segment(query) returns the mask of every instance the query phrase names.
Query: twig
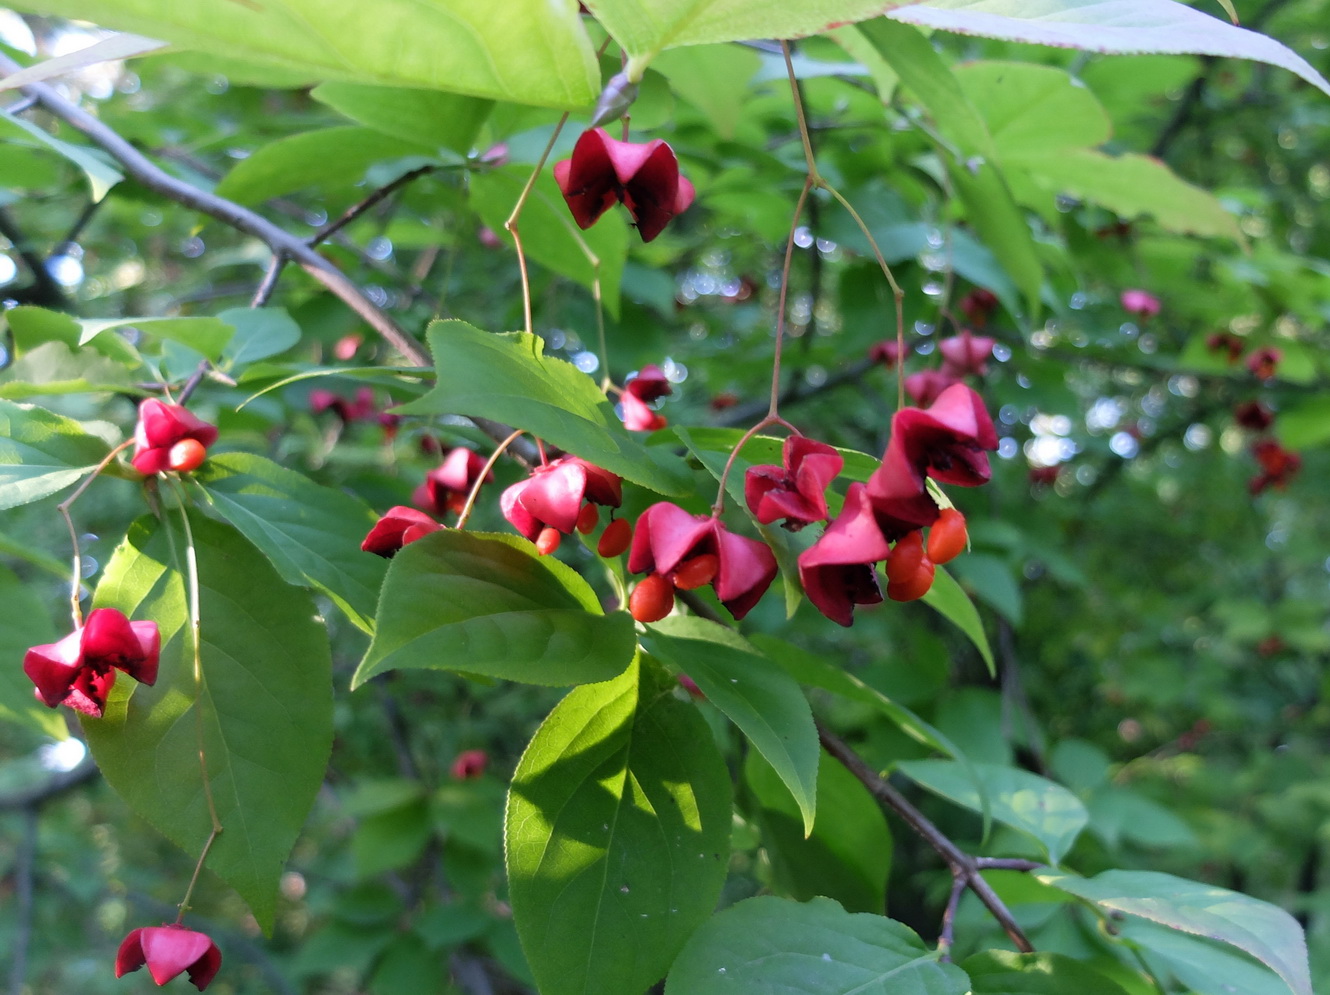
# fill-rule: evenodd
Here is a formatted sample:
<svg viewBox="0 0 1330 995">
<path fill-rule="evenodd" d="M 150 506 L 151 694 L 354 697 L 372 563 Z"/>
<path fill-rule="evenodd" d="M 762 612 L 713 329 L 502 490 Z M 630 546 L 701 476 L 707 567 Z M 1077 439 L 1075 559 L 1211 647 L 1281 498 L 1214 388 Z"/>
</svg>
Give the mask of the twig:
<svg viewBox="0 0 1330 995">
<path fill-rule="evenodd" d="M 970 889 L 994 917 L 1020 952 L 1030 952 L 1034 949 L 1005 904 L 982 877 L 980 860 L 964 852 L 902 794 L 874 770 L 842 740 L 819 723 L 818 732 L 823 747 L 863 784 L 880 804 L 894 811 L 940 855 L 962 887 Z M 993 869 L 992 863 L 985 863 L 984 868 Z"/>
<path fill-rule="evenodd" d="M 147 158 L 116 132 L 45 84 L 36 83 L 23 87 L 24 94 L 35 98 L 44 108 L 82 133 L 112 156 L 133 179 L 148 189 L 264 242 L 273 253 L 293 260 L 363 318 L 409 362 L 418 366 L 429 365 L 427 354 L 391 317 L 381 310 L 348 278 L 332 263 L 314 250 L 302 239 L 280 228 L 251 210 L 171 176 Z M 0 55 L 0 71 L 11 74 L 21 68 L 6 56 Z"/>
<path fill-rule="evenodd" d="M 877 364 L 870 360 L 859 360 L 815 386 L 801 387 L 797 381 L 788 386 L 780 399 L 780 405 L 786 406 L 808 400 L 846 384 L 860 382 L 865 374 Z M 767 398 L 757 401 L 733 407 L 720 414 L 712 423 L 719 426 L 731 426 L 749 423 L 752 419 L 765 413 L 770 405 Z"/>
<path fill-rule="evenodd" d="M 319 245 L 352 221 L 396 191 L 416 179 L 435 170 L 436 166 L 431 164 L 419 167 L 403 174 L 387 184 L 376 189 L 358 203 L 345 211 L 339 218 L 327 225 L 308 239 L 308 244 L 312 247 Z"/>
</svg>

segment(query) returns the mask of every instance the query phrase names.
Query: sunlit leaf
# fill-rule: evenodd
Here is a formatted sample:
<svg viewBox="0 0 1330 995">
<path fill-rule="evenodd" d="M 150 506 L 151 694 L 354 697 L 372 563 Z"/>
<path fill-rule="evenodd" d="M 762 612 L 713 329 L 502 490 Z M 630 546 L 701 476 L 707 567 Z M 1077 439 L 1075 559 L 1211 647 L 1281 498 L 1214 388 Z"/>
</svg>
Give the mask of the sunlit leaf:
<svg viewBox="0 0 1330 995">
<path fill-rule="evenodd" d="M 209 853 L 207 867 L 240 894 L 264 930 L 272 930 L 282 869 L 322 781 L 332 743 L 331 663 L 327 635 L 307 594 L 284 583 L 269 564 L 233 529 L 201 517 L 192 517 L 200 590 L 201 684 L 195 678 L 183 566 L 186 556 L 184 531 L 177 515 L 168 525 L 148 517 L 135 524 L 108 564 L 94 599 L 98 607 L 116 607 L 132 618 L 156 621 L 163 639 L 160 675 L 151 688 L 123 677 L 116 683 L 103 719 L 85 719 L 83 729 L 103 774 L 132 809 L 190 854 L 197 855 L 211 832 L 199 755 L 201 745 L 222 831 Z"/>
<path fill-rule="evenodd" d="M 0 510 L 36 501 L 63 490 L 85 475 L 107 455 L 111 448 L 103 438 L 90 433 L 78 422 L 41 407 L 0 400 Z"/>
<path fill-rule="evenodd" d="M 664 973 L 691 932 L 712 913 L 727 871 L 731 817 L 729 777 L 706 723 L 691 704 L 678 700 L 649 665 L 638 664 L 614 681 L 575 689 L 549 714 L 525 752 L 512 781 L 506 819 L 507 868 L 514 919 L 542 995 L 619 995 L 642 991 Z"/>
<path fill-rule="evenodd" d="M 1060 862 L 1089 821 L 1084 804 L 1065 787 L 1026 771 L 994 764 L 977 763 L 973 766 L 983 784 L 992 818 L 1034 837 L 1045 847 L 1052 863 Z M 966 769 L 960 764 L 946 760 L 901 761 L 896 768 L 923 786 L 977 812 L 982 812 L 982 800 Z"/>
<path fill-rule="evenodd" d="M 312 78 L 437 89 L 545 106 L 574 107 L 592 104 L 599 89 L 594 54 L 574 5 L 533 0 L 507 0 L 501 5 L 478 5 L 465 0 L 438 0 L 425 6 L 408 0 L 378 0 L 370 6 L 354 0 L 284 0 L 265 4 L 228 0 L 193 0 L 188 4 L 163 4 L 155 0 L 43 0 L 39 3 L 15 4 L 16 9 L 84 20 L 169 41 L 179 47 L 311 74 Z"/>
<path fill-rule="evenodd" d="M 374 638 L 352 681 L 353 688 L 379 673 L 400 668 L 425 668 L 484 675 L 533 684 L 556 686 L 606 681 L 622 672 L 631 660 L 636 646 L 632 618 L 623 610 L 605 616 L 592 589 L 578 574 L 554 557 L 539 557 L 531 543 L 514 536 L 477 534 L 449 529 L 433 533 L 405 546 L 392 560 L 380 597 Z"/>
<path fill-rule="evenodd" d="M 774 768 L 791 793 L 799 809 L 805 834 L 813 830 L 817 790 L 819 744 L 810 708 L 798 684 L 731 628 L 697 617 L 672 616 L 650 625 L 642 645 L 676 672 L 690 677 L 710 702 L 727 715 Z"/>
<path fill-rule="evenodd" d="M 1276 906 L 1227 889 L 1153 871 L 1108 870 L 1090 879 L 1049 871 L 1035 873 L 1042 882 L 1092 902 L 1107 910 L 1134 915 L 1188 933 L 1234 946 L 1267 965 L 1281 977 L 1295 995 L 1312 995 L 1307 948 L 1301 926 L 1291 915 Z"/>
</svg>

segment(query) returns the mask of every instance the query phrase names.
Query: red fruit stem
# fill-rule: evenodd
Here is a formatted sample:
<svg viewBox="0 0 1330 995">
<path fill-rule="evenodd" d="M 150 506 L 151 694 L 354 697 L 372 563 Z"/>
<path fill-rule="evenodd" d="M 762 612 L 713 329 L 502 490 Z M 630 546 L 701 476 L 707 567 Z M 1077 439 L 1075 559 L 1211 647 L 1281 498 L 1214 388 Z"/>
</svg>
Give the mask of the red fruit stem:
<svg viewBox="0 0 1330 995">
<path fill-rule="evenodd" d="M 204 795 L 211 822 L 210 834 L 204 844 L 184 896 L 178 907 L 177 924 L 181 923 L 188 908 L 191 896 L 212 845 L 223 828 L 218 816 L 210 782 L 205 747 L 203 705 L 203 683 L 201 653 L 201 620 L 198 569 L 195 543 L 188 515 L 186 496 L 183 486 L 178 478 L 172 478 L 172 484 L 176 490 L 182 524 L 185 537 L 185 555 L 190 633 L 192 637 L 193 671 L 196 691 L 194 706 L 197 747 Z"/>
<path fill-rule="evenodd" d="M 570 115 L 566 111 L 561 117 L 541 155 L 532 171 L 504 225 L 505 230 L 512 236 L 517 254 L 522 288 L 524 320 L 524 329 L 529 334 L 534 334 L 529 274 L 518 226 L 518 219 L 536 181 L 542 171 L 555 144 Z M 610 42 L 608 36 L 597 53 L 598 60 Z"/>
<path fill-rule="evenodd" d="M 858 212 L 843 195 L 824 179 L 817 168 L 797 80 L 792 63 L 788 41 L 782 41 L 781 45 L 791 89 L 794 109 L 804 151 L 809 178 L 803 192 L 806 196 L 810 184 L 826 190 L 848 213 L 867 240 L 893 292 L 895 302 L 898 354 L 904 356 L 904 323 L 903 304 L 904 292 L 895 279 L 874 237 Z M 904 407 L 904 363 L 897 365 L 898 393 L 898 407 Z M 783 318 L 785 281 L 783 278 L 781 315 Z M 773 390 L 773 404 L 771 414 L 775 413 L 775 395 Z M 787 249 L 786 274 L 788 274 L 789 257 Z M 778 331 L 777 352 L 778 358 L 780 337 Z"/>
<path fill-rule="evenodd" d="M 809 193 L 815 182 L 815 175 L 810 173 L 807 177 L 795 208 L 786 248 L 782 271 L 777 315 L 772 374 L 772 382 L 768 412 L 768 418 L 775 418 L 778 414 L 781 362 L 789 278 L 796 233 L 801 215 Z"/>
<path fill-rule="evenodd" d="M 501 455 L 507 450 L 509 446 L 523 434 L 524 430 L 516 429 L 500 442 L 480 471 L 468 494 L 465 502 L 460 512 L 455 528 L 464 529 L 470 514 L 474 506 L 480 489 Z M 545 464 L 545 454 L 542 446 L 540 453 L 542 464 Z"/>
<path fill-rule="evenodd" d="M 528 269 L 518 226 L 518 220 L 532 189 L 569 117 L 569 112 L 565 112 L 559 120 L 520 194 L 503 226 L 513 239 L 518 261 L 522 290 L 524 321 L 524 329 L 529 334 L 533 334 L 532 302 Z"/>
<path fill-rule="evenodd" d="M 730 454 L 720 476 L 717 499 L 712 508 L 713 517 L 718 517 L 723 513 L 727 479 L 731 472 L 734 462 L 745 444 L 762 429 L 773 424 L 780 424 L 796 435 L 801 434 L 792 425 L 776 415 L 770 413 L 745 433 L 736 444 Z"/>
<path fill-rule="evenodd" d="M 134 443 L 131 438 L 112 449 L 79 485 L 71 495 L 57 506 L 68 527 L 72 548 L 71 608 L 74 629 L 82 628 L 83 619 L 80 601 L 81 581 L 81 550 L 77 533 L 69 509 L 118 454 Z"/>
</svg>

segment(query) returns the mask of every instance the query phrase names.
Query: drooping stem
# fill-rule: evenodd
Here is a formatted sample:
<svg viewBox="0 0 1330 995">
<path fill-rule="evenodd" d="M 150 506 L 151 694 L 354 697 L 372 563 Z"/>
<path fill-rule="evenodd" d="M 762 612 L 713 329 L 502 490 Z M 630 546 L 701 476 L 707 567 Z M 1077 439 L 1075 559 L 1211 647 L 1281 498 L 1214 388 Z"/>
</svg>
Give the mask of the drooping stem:
<svg viewBox="0 0 1330 995">
<path fill-rule="evenodd" d="M 500 442 L 484 465 L 471 487 L 464 504 L 461 510 L 455 528 L 464 529 L 477 499 L 478 493 L 495 464 L 508 447 L 522 435 L 525 430 L 517 429 Z"/>
<path fill-rule="evenodd" d="M 528 268 L 518 226 L 518 220 L 528 198 L 558 138 L 570 115 L 566 111 L 560 118 L 520 194 L 509 216 L 504 223 L 504 228 L 512 236 L 517 254 L 523 299 L 524 329 L 529 334 L 533 334 L 532 300 Z"/>
<path fill-rule="evenodd" d="M 799 434 L 798 430 L 785 420 L 773 414 L 769 414 L 748 430 L 744 434 L 735 445 L 731 451 L 719 479 L 717 500 L 712 507 L 712 515 L 718 517 L 723 513 L 727 481 L 735 461 L 745 444 L 761 430 L 774 424 L 778 424 L 784 427 L 794 434 Z"/>
<path fill-rule="evenodd" d="M 83 480 L 69 497 L 56 506 L 65 521 L 70 535 L 72 551 L 71 606 L 73 625 L 75 629 L 81 628 L 83 623 L 81 606 L 82 564 L 81 550 L 77 532 L 69 512 L 71 507 L 118 454 L 133 444 L 134 439 L 129 439 L 112 449 L 103 459 Z"/>
<path fill-rule="evenodd" d="M 211 785 L 206 752 L 203 710 L 204 701 L 203 672 L 201 654 L 201 620 L 199 575 L 195 542 L 188 512 L 188 504 L 184 489 L 178 477 L 171 477 L 171 482 L 174 488 L 185 538 L 184 558 L 187 596 L 188 628 L 192 654 L 192 670 L 195 686 L 194 714 L 195 718 L 196 744 L 204 797 L 211 824 L 210 833 L 202 849 L 184 896 L 180 904 L 176 923 L 180 923 L 189 907 L 189 902 L 213 843 L 223 830 L 217 811 Z"/>
<path fill-rule="evenodd" d="M 782 41 L 781 45 L 791 89 L 794 109 L 805 156 L 809 184 L 825 190 L 845 209 L 866 239 L 894 295 L 898 356 L 904 353 L 904 319 L 903 304 L 904 292 L 897 282 L 876 240 L 859 213 L 848 200 L 821 175 L 817 167 L 799 87 L 792 63 L 788 42 Z M 902 365 L 898 363 L 898 406 L 904 406 L 903 372 Z"/>
<path fill-rule="evenodd" d="M 190 907 L 189 903 L 193 892 L 212 846 L 221 832 L 220 826 L 214 826 L 204 844 L 183 898 L 179 904 L 176 924 L 182 923 L 184 916 Z"/>
<path fill-rule="evenodd" d="M 784 256 L 778 305 L 770 398 L 767 418 L 775 418 L 778 414 L 781 362 L 789 280 L 794 244 L 800 218 L 809 193 L 815 181 L 814 176 L 810 173 L 807 177 L 796 205 Z"/>
</svg>

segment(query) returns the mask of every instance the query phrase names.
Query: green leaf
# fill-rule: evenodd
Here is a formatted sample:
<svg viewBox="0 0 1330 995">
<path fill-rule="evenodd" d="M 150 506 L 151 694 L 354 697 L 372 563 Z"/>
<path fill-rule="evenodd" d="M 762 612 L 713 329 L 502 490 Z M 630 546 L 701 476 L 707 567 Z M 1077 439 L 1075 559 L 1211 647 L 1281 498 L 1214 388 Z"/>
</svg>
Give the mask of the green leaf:
<svg viewBox="0 0 1330 995">
<path fill-rule="evenodd" d="M 586 5 L 636 64 L 644 64 L 663 49 L 681 46 L 770 38 L 795 38 L 819 33 L 835 26 L 874 17 L 896 5 L 892 0 L 711 0 L 705 4 L 689 0 L 592 0 Z"/>
<path fill-rule="evenodd" d="M 866 995 L 967 995 L 971 987 L 963 971 L 953 965 L 939 963 L 937 951 L 930 951 L 912 930 L 900 923 L 881 916 L 846 912 L 838 903 L 823 897 L 801 904 L 770 896 L 748 899 L 716 915 L 693 935 L 670 971 L 665 995 Z"/>
<path fill-rule="evenodd" d="M 628 247 L 629 233 L 622 211 L 611 212 L 584 231 L 578 228 L 549 170 L 544 170 L 536 180 L 517 223 L 523 247 L 530 258 L 553 271 L 576 281 L 594 293 L 598 274 L 602 300 L 608 312 L 617 317 L 620 312 L 620 286 Z M 470 201 L 485 224 L 506 240 L 504 225 L 530 176 L 530 165 L 513 165 L 474 174 L 470 181 Z M 600 263 L 598 271 L 590 256 L 594 256 Z"/>
<path fill-rule="evenodd" d="M 17 361 L 0 373 L 0 398 L 19 400 L 27 397 L 78 393 L 115 391 L 133 395 L 138 392 L 130 372 L 124 365 L 90 350 L 75 351 L 62 342 L 47 342 L 23 353 Z"/>
<path fill-rule="evenodd" d="M 961 965 L 971 979 L 973 995 L 1062 995 L 1073 992 L 1077 995 L 1127 995 L 1124 989 L 1114 981 L 1085 964 L 1064 955 L 1053 953 L 1021 953 L 992 950 L 969 957 Z"/>
<path fill-rule="evenodd" d="M 433 533 L 405 546 L 392 560 L 382 589 L 374 638 L 353 679 L 352 689 L 379 673 L 400 668 L 441 669 L 542 685 L 558 686 L 606 681 L 621 673 L 633 657 L 636 644 L 632 619 L 625 611 L 604 615 L 591 588 L 577 573 L 553 557 L 539 557 L 530 542 L 514 536 L 477 534 L 449 529 Z"/>
<path fill-rule="evenodd" d="M 811 710 L 797 682 L 775 667 L 755 647 L 730 628 L 699 617 L 674 616 L 650 625 L 642 639 L 642 646 L 676 672 L 690 676 L 709 701 L 733 721 L 779 775 L 788 788 L 801 813 L 804 835 L 812 832 L 816 810 L 817 784 L 820 748 Z"/>
<path fill-rule="evenodd" d="M 254 308 L 238 307 L 219 312 L 217 318 L 234 328 L 234 334 L 222 351 L 223 368 L 233 373 L 251 363 L 277 355 L 299 343 L 301 336 L 300 328 L 283 308 L 273 307 Z"/>
<path fill-rule="evenodd" d="M 88 433 L 80 423 L 41 407 L 0 400 L 0 511 L 39 500 L 61 491 L 91 471 L 108 454 L 110 447 L 105 439 Z"/>
<path fill-rule="evenodd" d="M 375 129 L 358 126 L 338 126 L 289 136 L 269 143 L 235 165 L 216 187 L 217 194 L 242 204 L 254 204 L 295 191 L 336 185 L 352 186 L 362 181 L 371 166 L 381 162 L 409 157 L 434 158 L 434 148 L 429 145 L 388 137 Z"/>
<path fill-rule="evenodd" d="M 916 30 L 882 18 L 862 27 L 863 33 L 898 74 L 902 82 L 924 106 L 953 153 L 945 157 L 952 182 L 967 208 L 967 218 L 1019 287 L 1031 312 L 1038 312 L 1042 272 L 1028 224 L 1016 206 L 995 163 L 996 149 L 983 120 L 966 96 L 957 79 L 926 38 Z"/>
<path fill-rule="evenodd" d="M 643 990 L 664 973 L 690 933 L 712 913 L 727 871 L 731 819 L 729 776 L 708 728 L 695 707 L 674 697 L 660 674 L 639 663 L 612 682 L 582 687 L 571 692 L 543 722 L 514 772 L 506 817 L 506 855 L 513 916 L 541 995 L 622 995 Z"/>
<path fill-rule="evenodd" d="M 1162 228 L 1179 233 L 1228 238 L 1240 242 L 1244 241 L 1236 219 L 1214 195 L 1181 179 L 1163 162 L 1148 156 L 1129 154 L 1112 156 L 1090 149 L 1063 149 L 1046 157 L 1009 159 L 1011 166 L 1027 172 L 1032 180 L 1050 195 L 1066 195 L 1100 205 L 1127 219 L 1150 215 Z"/>
<path fill-rule="evenodd" d="M 272 929 L 281 870 L 322 782 L 332 743 L 331 659 L 326 634 L 307 595 L 283 582 L 269 564 L 233 529 L 202 517 L 191 516 L 200 588 L 202 684 L 196 684 L 184 578 L 173 563 L 185 561 L 184 535 L 178 517 L 167 525 L 146 517 L 137 521 L 108 564 L 94 599 L 97 607 L 115 607 L 133 618 L 157 621 L 163 640 L 159 678 L 151 688 L 121 677 L 114 688 L 103 719 L 84 719 L 83 729 L 102 773 L 130 807 L 193 856 L 209 837 L 211 823 L 201 783 L 200 738 L 205 752 L 209 783 L 223 829 L 209 853 L 206 866 L 240 894 L 266 932 Z"/>
<path fill-rule="evenodd" d="M 854 701 L 869 705 L 883 714 L 904 733 L 917 742 L 962 761 L 964 756 L 955 744 L 940 731 L 903 706 L 827 659 L 802 649 L 776 637 L 765 634 L 756 634 L 750 639 L 765 655 L 802 684 L 833 692 Z"/>
<path fill-rule="evenodd" d="M 1051 871 L 1034 873 L 1040 881 L 1111 911 L 1133 915 L 1182 931 L 1234 946 L 1267 965 L 1281 977 L 1295 995 L 1312 995 L 1307 949 L 1302 929 L 1295 919 L 1280 908 L 1236 892 L 1158 872 L 1110 870 L 1088 879 Z"/>
<path fill-rule="evenodd" d="M 229 0 L 195 0 L 187 5 L 162 4 L 157 0 L 42 0 L 16 5 L 16 9 L 85 20 L 170 41 L 181 48 L 309 73 L 311 78 L 437 89 L 537 105 L 573 108 L 592 104 L 599 90 L 593 51 L 574 4 L 526 0 L 506 0 L 502 5 L 477 5 L 467 0 L 436 0 L 424 5 L 407 0 L 378 0 L 370 6 L 354 0 L 287 0 L 266 5 Z"/>
<path fill-rule="evenodd" d="M 1093 147 L 1108 141 L 1112 132 L 1111 120 L 1092 92 L 1062 68 L 1035 64 L 985 60 L 953 66 L 952 71 L 965 96 L 984 118 L 995 150 L 1004 162 L 1010 157 L 1029 158 L 1054 154 L 1063 149 Z"/>
<path fill-rule="evenodd" d="M 761 58 L 756 52 L 732 46 L 698 46 L 665 53 L 655 60 L 653 68 L 666 76 L 672 89 L 704 114 L 709 124 L 720 138 L 727 140 L 734 138 L 748 100 L 749 84 L 761 65 Z"/>
<path fill-rule="evenodd" d="M 1282 444 L 1291 449 L 1301 449 L 1325 444 L 1330 438 L 1330 396 L 1315 396 L 1294 403 L 1286 410 L 1281 410 L 1274 428 Z"/>
<path fill-rule="evenodd" d="M 435 148 L 441 147 L 465 156 L 470 150 L 493 106 L 493 102 L 439 91 L 332 82 L 320 85 L 310 93 L 313 98 L 331 107 L 357 123 L 401 140 Z"/>
<path fill-rule="evenodd" d="M 544 354 L 544 340 L 524 333 L 490 334 L 457 319 L 431 323 L 427 337 L 436 364 L 437 384 L 430 393 L 395 410 L 408 414 L 454 414 L 492 419 L 524 429 L 552 444 L 641 485 L 667 495 L 685 493 L 689 484 L 681 463 L 669 453 L 661 461 L 626 430 L 594 382 L 569 362 Z"/>
<path fill-rule="evenodd" d="M 386 570 L 385 560 L 358 547 L 377 519 L 367 504 L 339 489 L 319 485 L 305 475 L 249 453 L 223 453 L 209 458 L 193 477 L 203 487 L 213 508 L 268 558 L 287 583 L 314 588 L 328 595 L 356 626 L 372 632 L 373 618 Z"/>
<path fill-rule="evenodd" d="M 51 643 L 60 638 L 51 622 L 47 606 L 35 587 L 24 582 L 8 568 L 0 565 L 0 604 L 5 605 L 5 622 L 0 627 L 0 659 L 6 662 L 0 669 L 0 722 L 19 723 L 57 740 L 67 738 L 65 715 L 59 710 L 49 708 L 35 699 L 33 685 L 22 669 L 21 662 L 27 650 L 33 646 Z"/>
<path fill-rule="evenodd" d="M 73 145 L 56 138 L 32 123 L 0 110 L 0 139 L 15 140 L 30 146 L 44 146 L 66 159 L 83 171 L 89 183 L 93 202 L 100 201 L 124 176 L 99 153 L 85 147 Z"/>
<path fill-rule="evenodd" d="M 974 644 L 986 664 L 990 675 L 997 675 L 991 649 L 975 606 L 954 578 L 944 569 L 938 567 L 932 588 L 923 597 L 923 601 L 959 628 Z"/>
<path fill-rule="evenodd" d="M 826 753 L 821 753 L 817 781 L 817 809 L 824 814 L 810 835 L 804 832 L 800 814 L 776 771 L 756 751 L 749 751 L 744 764 L 744 780 L 757 802 L 756 816 L 762 828 L 763 843 L 782 894 L 800 901 L 820 896 L 830 897 L 854 912 L 875 912 L 884 908 L 894 842 L 880 806 L 854 776 Z"/>
<path fill-rule="evenodd" d="M 5 316 L 14 334 L 15 344 L 20 355 L 25 356 L 44 345 L 58 342 L 74 352 L 81 348 L 82 328 L 77 320 L 63 313 L 33 306 L 21 306 L 6 312 Z M 142 362 L 135 349 L 121 336 L 96 336 L 90 343 L 93 348 L 107 357 L 136 367 Z"/>
<path fill-rule="evenodd" d="M 1231 995 L 1236 992 L 1246 995 L 1288 995 L 1289 986 L 1274 972 L 1245 955 L 1234 951 L 1230 948 L 1140 920 L 1130 920 L 1120 928 L 1121 938 L 1145 951 L 1152 961 L 1161 961 L 1173 975 L 1195 995 Z"/>
<path fill-rule="evenodd" d="M 78 319 L 58 312 L 32 307 L 20 308 L 19 324 L 25 342 L 55 340 L 76 348 L 91 344 L 113 358 L 129 358 L 134 356 L 133 349 L 109 336 L 103 336 L 103 332 L 130 327 L 159 338 L 175 341 L 190 347 L 210 360 L 217 360 L 235 333 L 235 327 L 219 317 L 128 317 L 108 319 Z"/>
<path fill-rule="evenodd" d="M 1007 560 L 998 556 L 981 553 L 972 553 L 954 560 L 950 565 L 958 580 L 975 592 L 976 596 L 1000 613 L 1018 629 L 1022 624 L 1024 602 L 1022 588 Z"/>
<path fill-rule="evenodd" d="M 1144 53 L 1208 55 L 1256 60 L 1288 69 L 1330 95 L 1330 84 L 1302 58 L 1270 37 L 1232 25 L 1173 0 L 1051 0 L 1034 8 L 1022 0 L 932 0 L 927 4 L 916 4 L 887 14 L 893 19 L 921 26 L 1012 41 L 1108 53 Z"/>
<path fill-rule="evenodd" d="M 992 818 L 1037 839 L 1048 853 L 1050 862 L 1059 863 L 1089 820 L 1084 804 L 1065 787 L 1026 771 L 994 764 L 977 763 L 973 766 L 984 786 Z M 945 760 L 917 760 L 898 763 L 897 769 L 929 790 L 977 812 L 983 812 L 983 802 L 966 768 L 956 762 Z"/>
</svg>

